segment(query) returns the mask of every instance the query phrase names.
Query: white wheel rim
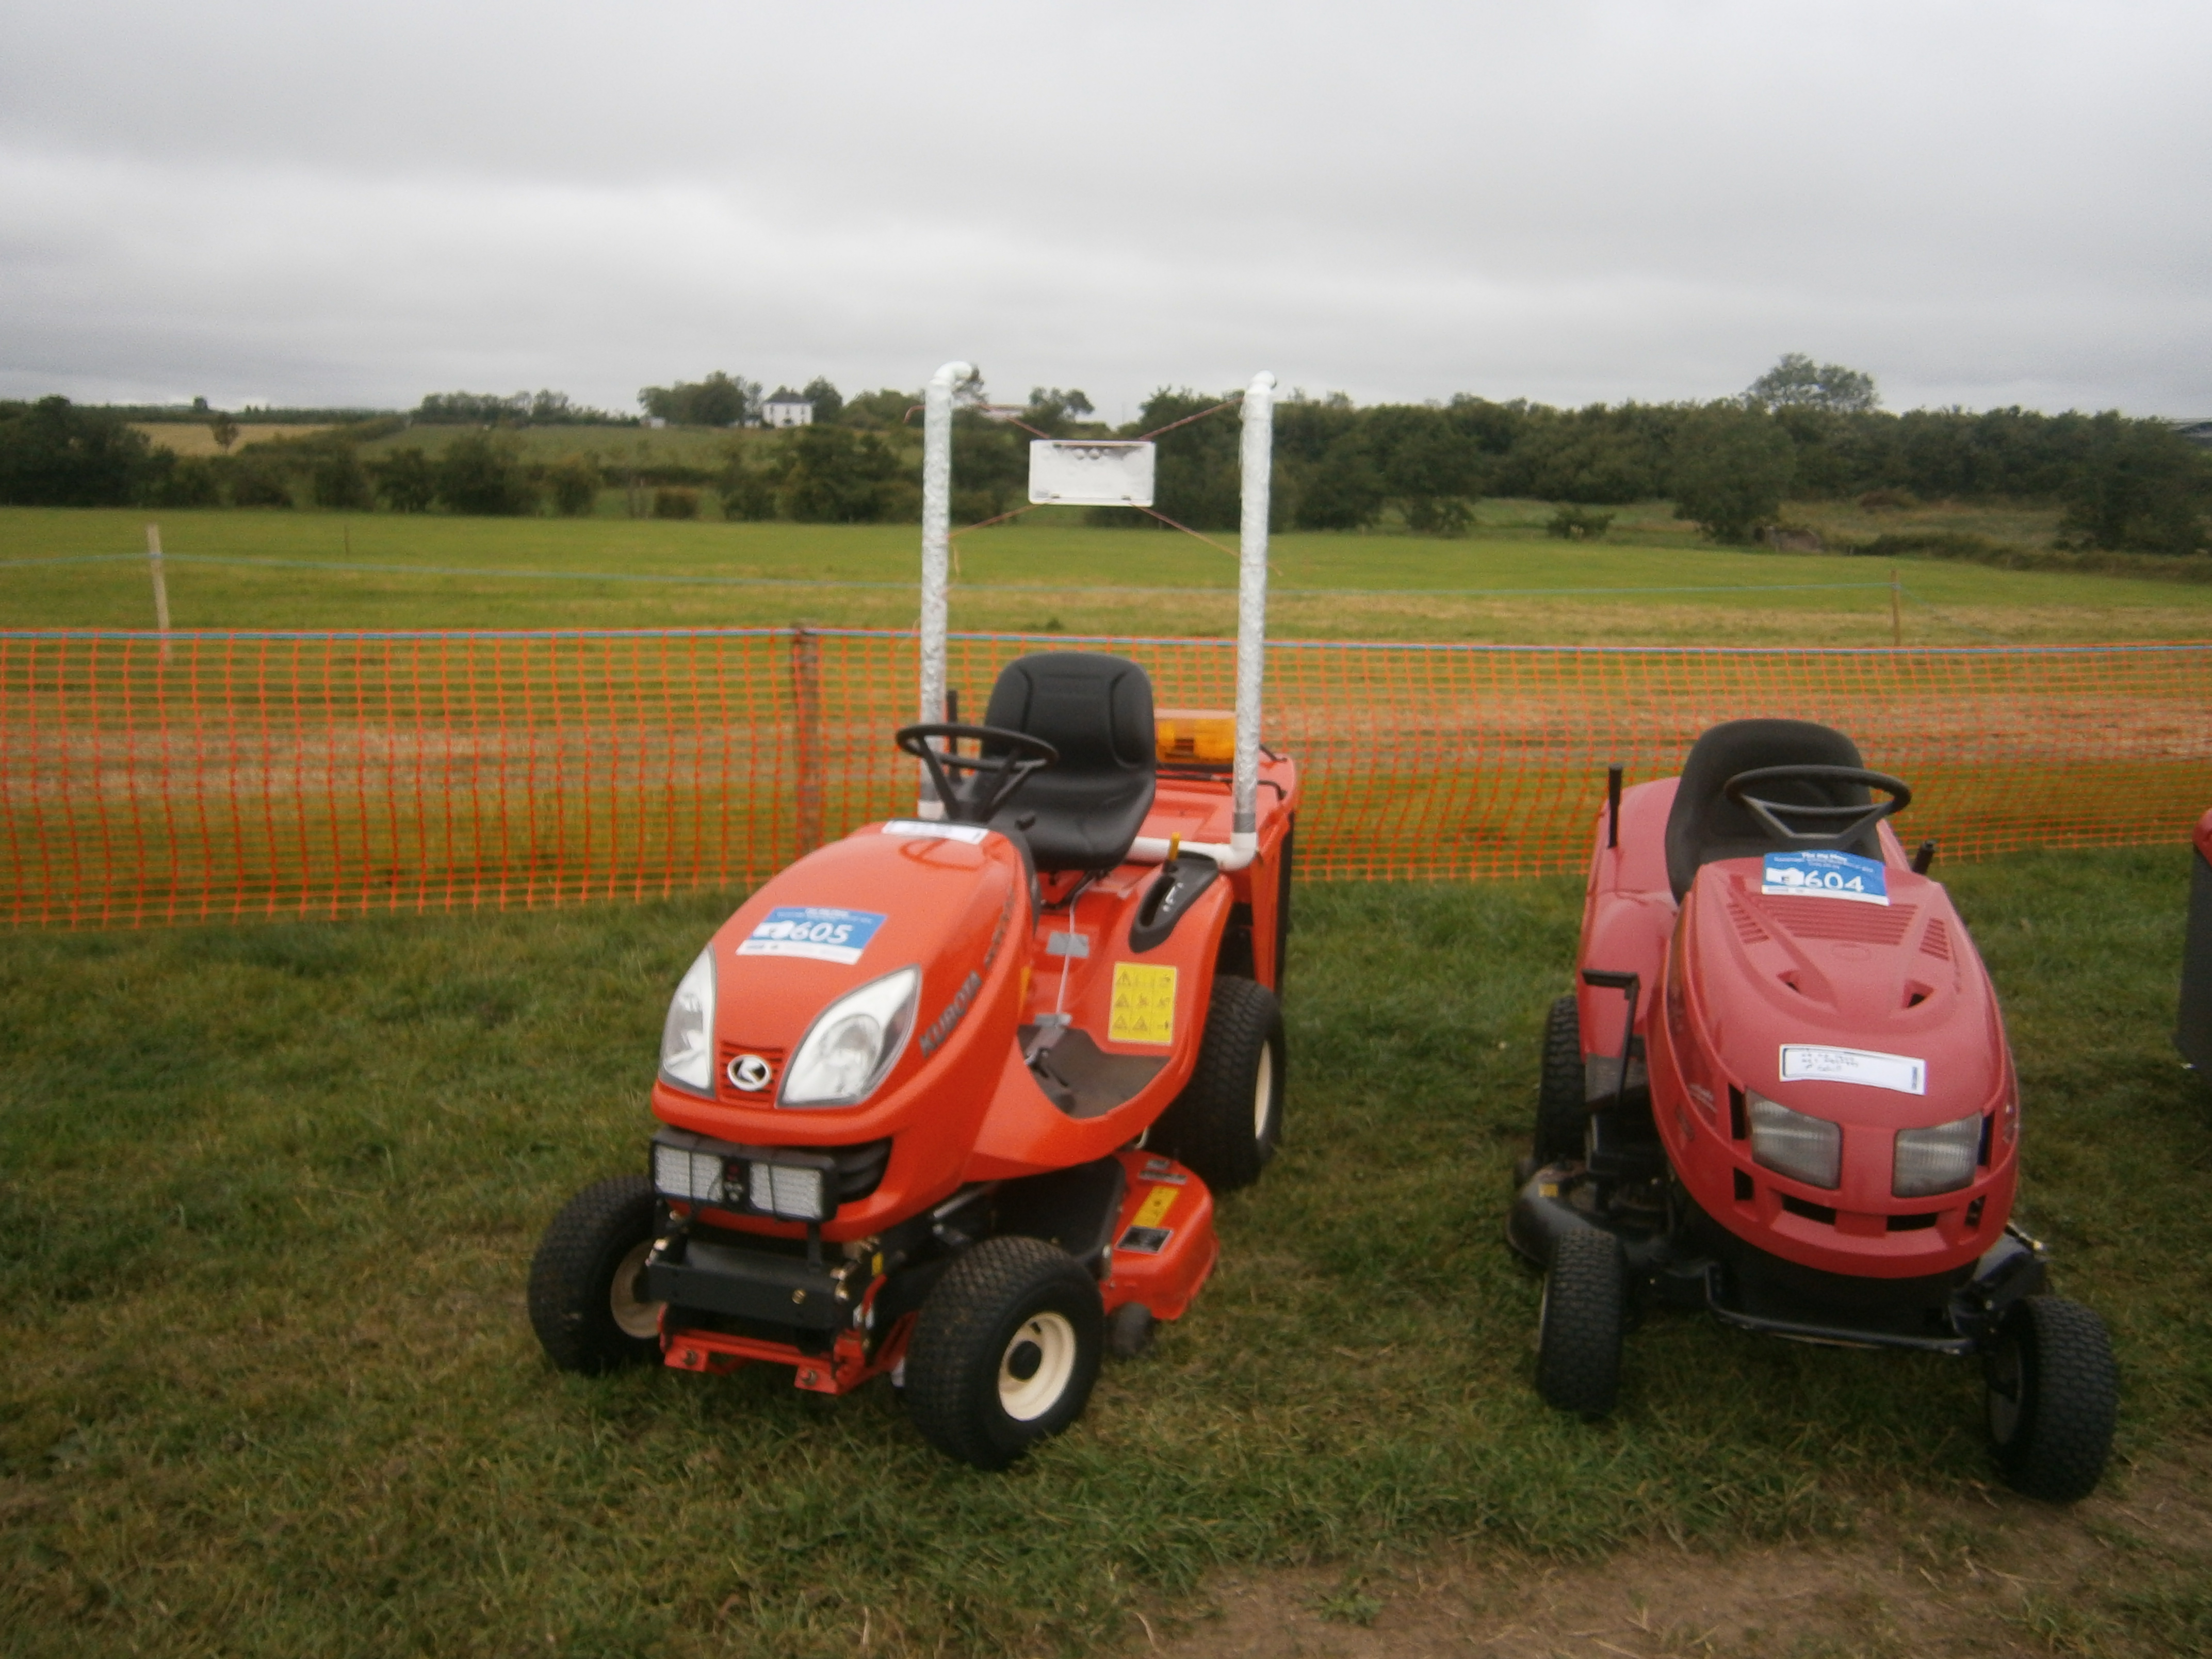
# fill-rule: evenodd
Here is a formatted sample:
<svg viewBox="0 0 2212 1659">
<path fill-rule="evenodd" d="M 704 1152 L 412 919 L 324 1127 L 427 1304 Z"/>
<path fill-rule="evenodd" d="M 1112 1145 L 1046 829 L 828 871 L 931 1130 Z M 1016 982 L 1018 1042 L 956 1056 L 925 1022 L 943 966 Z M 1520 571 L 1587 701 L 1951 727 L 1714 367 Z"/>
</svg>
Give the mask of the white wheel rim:
<svg viewBox="0 0 2212 1659">
<path fill-rule="evenodd" d="M 1075 1370 L 1078 1344 L 1073 1325 L 1064 1315 L 1048 1310 L 1034 1315 L 1017 1329 L 1002 1355 L 997 1379 L 1000 1407 L 1015 1421 L 1030 1422 L 1046 1414 L 1060 1401 Z"/>
<path fill-rule="evenodd" d="M 626 1336 L 640 1340 L 657 1337 L 662 1304 L 647 1299 L 644 1295 L 644 1266 L 653 1244 L 650 1239 L 639 1242 L 617 1264 L 609 1289 L 610 1312 L 618 1329 Z"/>
<path fill-rule="evenodd" d="M 1272 1102 L 1273 1048 L 1271 1042 L 1263 1045 L 1256 1073 L 1254 1111 L 1254 1128 L 1255 1145 L 1265 1146 Z"/>
</svg>

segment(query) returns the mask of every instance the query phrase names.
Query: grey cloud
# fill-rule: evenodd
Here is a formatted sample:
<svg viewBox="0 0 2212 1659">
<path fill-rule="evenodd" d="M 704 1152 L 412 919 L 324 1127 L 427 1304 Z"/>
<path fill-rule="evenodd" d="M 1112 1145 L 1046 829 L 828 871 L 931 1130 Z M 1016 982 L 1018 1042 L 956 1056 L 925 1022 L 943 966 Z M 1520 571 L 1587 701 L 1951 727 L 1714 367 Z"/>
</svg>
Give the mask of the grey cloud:
<svg viewBox="0 0 2212 1659">
<path fill-rule="evenodd" d="M 1871 369 L 1892 403 L 2107 404 L 2175 413 L 2212 407 L 2212 213 L 2198 142 L 2212 17 L 2189 5 L 2009 4 L 1117 5 L 441 5 L 166 7 L 112 0 L 102 6 L 2 8 L 11 47 L 0 64 L 0 391 L 404 404 L 436 387 L 550 386 L 622 407 L 641 383 L 722 365 L 774 381 L 825 372 L 845 386 L 916 383 L 942 357 L 971 356 L 1005 388 L 1083 384 L 1109 413 L 1162 382 L 1227 386 L 1264 364 L 1293 385 L 1415 399 L 1461 390 L 1571 401 L 1731 392 L 1790 349 Z"/>
</svg>

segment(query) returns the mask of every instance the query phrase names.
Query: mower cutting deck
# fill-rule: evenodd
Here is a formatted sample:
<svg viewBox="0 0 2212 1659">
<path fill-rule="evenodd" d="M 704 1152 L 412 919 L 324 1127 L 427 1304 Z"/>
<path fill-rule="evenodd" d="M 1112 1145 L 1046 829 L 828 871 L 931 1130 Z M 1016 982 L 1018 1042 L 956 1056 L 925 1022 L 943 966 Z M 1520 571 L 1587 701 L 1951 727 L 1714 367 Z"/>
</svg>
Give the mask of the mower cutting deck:
<svg viewBox="0 0 2212 1659">
<path fill-rule="evenodd" d="M 1238 712 L 1156 711 L 1145 671 L 1121 657 L 1066 651 L 1022 657 L 1001 671 L 980 726 L 930 719 L 894 734 L 926 779 L 915 815 L 869 823 L 779 872 L 720 928 L 678 987 L 664 1031 L 648 1172 L 588 1187 L 550 1225 L 532 1267 L 531 1317 L 545 1351 L 559 1367 L 592 1373 L 640 1359 L 708 1374 L 759 1362 L 788 1366 L 799 1389 L 838 1395 L 889 1374 L 924 1435 L 955 1458 L 998 1468 L 1082 1413 L 1105 1350 L 1133 1353 L 1198 1294 L 1217 1258 L 1212 1195 L 1255 1181 L 1280 1137 L 1286 1056 L 1279 1006 L 1299 777 L 1291 761 L 1258 750 L 1258 643 L 1264 596 L 1267 377 L 1247 395 L 1247 465 L 1260 458 L 1256 537 L 1249 478 Z M 925 579 L 924 711 L 943 708 L 942 592 Z M 942 444 L 956 374 L 933 381 L 930 442 Z"/>
<path fill-rule="evenodd" d="M 1726 1323 L 1809 1342 L 1981 1355 L 1988 1378 L 1988 1424 L 2007 1480 L 2030 1495 L 2070 1502 L 2094 1488 L 2106 1459 L 2115 1410 L 2114 1370 L 2102 1325 L 2087 1307 L 2048 1295 L 2043 1248 L 2010 1224 L 2021 1127 L 2017 1085 L 1993 987 L 1945 890 L 1926 876 L 1932 843 L 1909 863 L 1886 819 L 1911 799 L 1904 782 L 1867 770 L 1843 734 L 1804 722 L 1747 720 L 1710 730 L 1692 750 L 1682 775 L 1622 791 L 1615 772 L 1591 861 L 1576 994 L 1555 1004 L 1547 1035 L 1534 1143 L 1508 1224 L 1510 1243 L 1547 1272 L 1537 1383 L 1553 1405 L 1595 1417 L 1614 1405 L 1625 1322 L 1642 1304 L 1707 1310 Z"/>
</svg>

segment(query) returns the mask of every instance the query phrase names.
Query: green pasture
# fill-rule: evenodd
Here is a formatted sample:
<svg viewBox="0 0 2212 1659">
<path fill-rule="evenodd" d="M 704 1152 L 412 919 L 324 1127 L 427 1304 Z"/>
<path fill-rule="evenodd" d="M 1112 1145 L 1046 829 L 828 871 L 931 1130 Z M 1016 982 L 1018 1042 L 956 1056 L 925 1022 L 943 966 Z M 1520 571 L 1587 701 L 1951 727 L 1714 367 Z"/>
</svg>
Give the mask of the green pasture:
<svg viewBox="0 0 2212 1659">
<path fill-rule="evenodd" d="M 499 434 L 501 441 L 529 464 L 549 464 L 578 453 L 617 474 L 628 465 L 641 468 L 688 466 L 720 473 L 734 453 L 758 465 L 763 451 L 773 452 L 784 434 L 770 428 L 732 429 L 692 426 L 650 427 L 616 425 L 526 426 Z M 434 457 L 459 437 L 481 434 L 482 428 L 466 425 L 419 424 L 360 446 L 364 460 L 377 460 L 396 449 L 414 447 Z M 921 435 L 919 420 L 904 440 L 893 434 L 888 441 L 920 449 Z"/>
<path fill-rule="evenodd" d="M 915 621 L 918 532 L 914 526 L 447 517 L 263 511 L 0 509 L 0 627 L 147 628 L 154 614 L 146 566 L 130 556 L 143 553 L 147 518 L 161 520 L 173 625 L 211 629 L 475 629 L 817 625 L 909 629 Z M 1275 538 L 1270 626 L 1275 637 L 1479 641 L 1521 643 L 1887 644 L 1893 635 L 1889 562 L 1837 556 L 1783 555 L 1711 547 L 1657 504 L 1625 511 L 1607 541 L 1565 544 L 1543 536 L 1541 503 L 1487 502 L 1468 538 L 1301 532 Z M 1233 535 L 1204 543 L 1170 531 L 1091 527 L 1075 513 L 1050 510 L 959 537 L 953 624 L 977 630 L 1228 636 L 1235 630 Z M 1911 560 L 1899 564 L 1904 641 L 1921 645 L 2204 637 L 2212 630 L 2212 586 Z M 1913 515 L 1915 528 L 1943 520 L 1933 509 Z"/>
<path fill-rule="evenodd" d="M 839 1403 L 802 1395 L 768 1368 L 709 1380 L 654 1370 L 588 1382 L 550 1370 L 523 1316 L 526 1266 L 539 1228 L 577 1185 L 640 1164 L 653 1050 L 669 987 L 736 895 L 526 914 L 7 938 L 0 964 L 0 1645 L 14 1655 L 893 1655 L 1145 1651 L 1138 1613 L 1164 1633 L 1203 1610 L 1206 1575 L 1225 1565 L 1315 1564 L 1348 1584 L 1444 1545 L 1515 1558 L 1888 1533 L 1960 1497 L 2001 1534 L 2024 1504 L 1990 1488 L 1972 1368 L 1931 1358 L 1809 1350 L 1667 1316 L 1632 1335 L 1623 1410 L 1594 1428 L 1547 1412 L 1529 1387 L 1537 1288 L 1501 1242 L 1510 1169 L 1532 1110 L 1543 1011 L 1568 981 L 1577 882 L 1312 886 L 1302 891 L 1287 1002 L 1293 1056 L 1286 1147 L 1259 1187 L 1224 1201 L 1220 1272 L 1148 1357 L 1110 1367 L 1085 1421 L 1004 1477 L 952 1466 L 920 1442 L 880 1384 Z M 2212 1099 L 2168 1048 L 2186 878 L 2183 850 L 2020 855 L 1950 872 L 2008 1006 L 2028 1113 L 2020 1218 L 2051 1243 L 2059 1285 L 2111 1322 L 2124 1379 L 2114 1494 L 2197 1432 L 2212 1401 L 2212 1225 L 2200 1191 L 2212 1144 Z M 2021 1627 L 2067 1653 L 2201 1651 L 2212 1637 L 2212 1565 L 2188 1531 L 2111 1520 L 2082 1598 L 2020 1606 Z M 1979 1539 L 1947 1534 L 1929 1545 L 1936 1565 Z"/>
</svg>

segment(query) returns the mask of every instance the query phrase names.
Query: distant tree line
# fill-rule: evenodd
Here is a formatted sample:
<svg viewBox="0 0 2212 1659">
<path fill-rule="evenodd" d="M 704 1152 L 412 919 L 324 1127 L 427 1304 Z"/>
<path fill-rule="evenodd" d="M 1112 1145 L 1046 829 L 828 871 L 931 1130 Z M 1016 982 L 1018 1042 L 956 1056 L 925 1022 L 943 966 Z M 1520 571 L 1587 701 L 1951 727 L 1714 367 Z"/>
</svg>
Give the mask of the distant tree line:
<svg viewBox="0 0 2212 1659">
<path fill-rule="evenodd" d="M 2160 422 L 2109 413 L 1881 410 L 1872 379 L 1855 370 L 1790 356 L 1735 398 L 1701 404 L 1627 404 L 1570 410 L 1460 395 L 1443 404 L 1356 406 L 1342 396 L 1287 398 L 1276 410 L 1275 527 L 1357 532 L 1393 523 L 1422 534 L 1462 534 L 1484 497 L 1530 498 L 1561 504 L 1557 534 L 1602 535 L 1607 515 L 1584 510 L 1663 497 L 1718 541 L 1742 541 L 1780 518 L 1785 501 L 1859 499 L 1877 506 L 1929 500 L 2036 501 L 2063 507 L 2064 535 L 2083 547 L 2176 554 L 2203 550 L 2212 500 L 2212 457 Z M 729 518 L 819 522 L 896 522 L 919 517 L 918 393 L 890 388 L 846 398 L 823 378 L 805 387 L 817 418 L 775 438 L 732 441 L 725 468 L 605 466 L 587 454 L 527 463 L 496 427 L 600 419 L 558 394 L 434 394 L 411 418 L 495 428 L 459 434 L 434 454 L 407 446 L 364 459 L 361 447 L 404 425 L 392 416 L 189 460 L 152 447 L 114 411 L 76 406 L 59 398 L 0 406 L 0 502 L 45 504 L 289 505 L 477 514 L 589 513 L 604 488 L 652 486 L 653 509 L 682 516 L 711 488 Z M 986 405 L 980 376 L 963 388 L 954 424 L 955 520 L 979 523 L 1024 504 L 1031 437 L 1109 434 L 1080 390 L 1036 387 L 1019 410 Z M 1157 507 L 1200 530 L 1232 529 L 1239 514 L 1238 423 L 1233 407 L 1175 427 L 1159 438 Z M 721 373 L 641 392 L 643 408 L 684 424 L 732 426 L 757 417 L 760 384 Z M 1224 398 L 1162 389 L 1117 435 L 1140 436 L 1201 414 Z M 1103 509 L 1101 520 L 1149 522 L 1133 511 Z"/>
<path fill-rule="evenodd" d="M 432 425 L 550 425 L 619 423 L 627 418 L 576 404 L 566 393 L 543 389 L 534 393 L 521 392 L 508 395 L 460 392 L 428 394 L 409 417 L 413 423 Z"/>
<path fill-rule="evenodd" d="M 1876 506 L 1921 500 L 2008 501 L 2061 505 L 2067 533 L 2092 546 L 2179 554 L 2203 549 L 2212 495 L 2212 457 L 2161 422 L 2109 413 L 2046 415 L 2021 410 L 1881 411 L 1868 378 L 1826 364 L 1810 386 L 1790 384 L 1802 359 L 1787 359 L 1740 398 L 1703 404 L 1595 405 L 1575 410 L 1460 396 L 1443 404 L 1354 407 L 1344 398 L 1287 400 L 1277 408 L 1273 512 L 1282 527 L 1350 530 L 1372 527 L 1393 514 L 1412 530 L 1451 534 L 1465 528 L 1475 501 L 1504 496 L 1595 507 L 1666 498 L 1719 541 L 1741 541 L 1779 517 L 1784 501 L 1869 499 Z M 1236 423 L 1218 416 L 1180 428 L 1159 441 L 1158 510 L 1200 529 L 1232 526 L 1237 508 Z M 1160 392 L 1146 405 L 1131 432 L 1154 429 L 1219 401 L 1188 392 Z"/>
</svg>

